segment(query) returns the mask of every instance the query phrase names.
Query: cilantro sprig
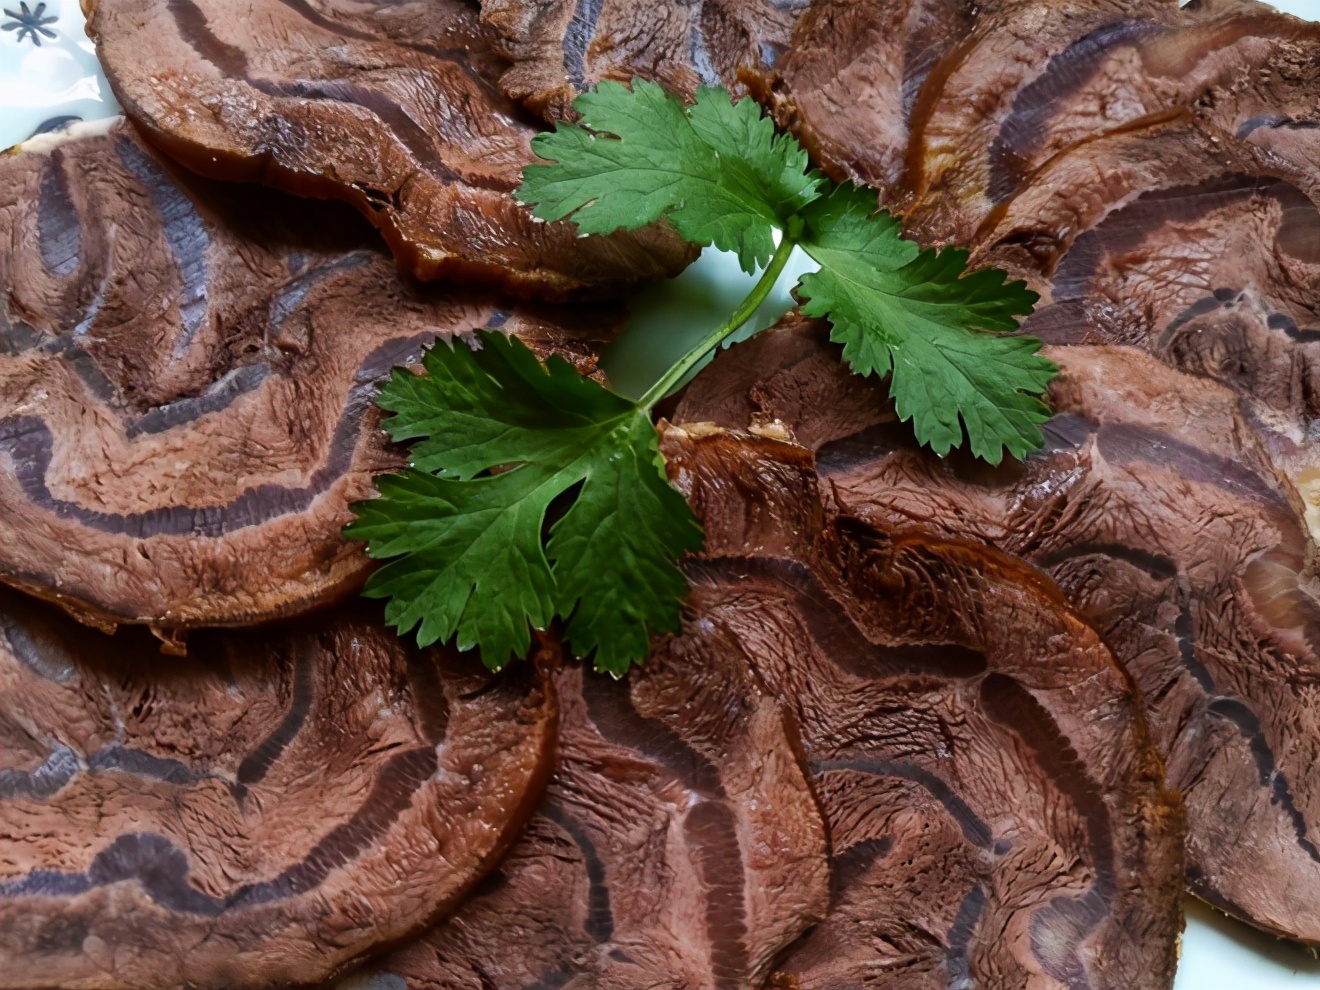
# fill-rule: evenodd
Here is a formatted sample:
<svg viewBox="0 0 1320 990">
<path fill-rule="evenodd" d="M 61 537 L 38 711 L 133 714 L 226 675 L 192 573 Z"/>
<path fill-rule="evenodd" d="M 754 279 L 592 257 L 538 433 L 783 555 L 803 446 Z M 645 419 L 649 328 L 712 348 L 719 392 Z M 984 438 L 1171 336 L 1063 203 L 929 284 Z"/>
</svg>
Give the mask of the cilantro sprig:
<svg viewBox="0 0 1320 990">
<path fill-rule="evenodd" d="M 377 479 L 380 497 L 360 504 L 348 536 L 368 541 L 372 556 L 395 559 L 373 575 L 365 591 L 369 597 L 388 598 L 387 620 L 404 632 L 417 627 L 420 646 L 456 637 L 459 650 L 480 645 L 485 662 L 496 668 L 528 651 L 531 626 L 544 629 L 555 616 L 569 617 L 565 638 L 580 656 L 594 651 L 598 668 L 620 673 L 648 651 L 649 634 L 675 628 L 687 584 L 676 565 L 684 552 L 701 548 L 701 531 L 682 496 L 667 483 L 649 409 L 610 392 L 556 356 L 542 365 L 520 341 L 497 332 L 482 332 L 477 351 L 463 344 L 434 346 L 424 358 L 424 375 L 396 369 L 377 402 L 393 414 L 385 424 L 394 441 L 416 440 L 409 471 Z M 568 502 L 543 536 L 551 505 L 566 497 Z"/>
<path fill-rule="evenodd" d="M 481 332 L 476 347 L 439 345 L 426 354 L 422 376 L 398 369 L 379 395 L 393 439 L 414 442 L 408 471 L 378 479 L 379 498 L 359 504 L 347 535 L 368 541 L 371 556 L 390 561 L 369 580 L 366 595 L 389 599 L 386 618 L 403 633 L 416 629 L 420 645 L 455 638 L 460 649 L 480 646 L 486 664 L 498 668 L 530 646 L 530 631 L 562 618 L 570 648 L 616 675 L 645 658 L 651 636 L 676 629 L 687 585 L 678 566 L 683 554 L 701 547 L 701 530 L 686 503 L 667 482 L 652 420 L 653 407 L 755 314 L 799 246 L 821 266 L 797 286 L 804 313 L 827 318 L 847 364 L 858 374 L 887 376 L 898 414 L 940 456 L 967 439 L 974 453 L 992 463 L 1038 448 L 1049 411 L 1041 397 L 1057 371 L 1032 337 L 1010 336 L 1037 296 L 996 270 L 968 271 L 965 250 L 921 250 L 865 189 L 834 185 L 810 169 L 806 154 L 793 137 L 778 132 L 753 101 L 732 102 L 723 89 L 703 88 L 690 106 L 647 81 L 607 83 L 573 102 L 581 120 L 537 136 L 532 146 L 545 163 L 526 167 L 518 195 L 542 220 L 571 220 L 585 233 L 608 233 L 666 220 L 690 242 L 736 252 L 745 271 L 763 273 L 738 309 L 675 364 L 636 403 L 616 395 L 555 357 L 543 364 L 522 344 L 497 332 Z"/>
</svg>

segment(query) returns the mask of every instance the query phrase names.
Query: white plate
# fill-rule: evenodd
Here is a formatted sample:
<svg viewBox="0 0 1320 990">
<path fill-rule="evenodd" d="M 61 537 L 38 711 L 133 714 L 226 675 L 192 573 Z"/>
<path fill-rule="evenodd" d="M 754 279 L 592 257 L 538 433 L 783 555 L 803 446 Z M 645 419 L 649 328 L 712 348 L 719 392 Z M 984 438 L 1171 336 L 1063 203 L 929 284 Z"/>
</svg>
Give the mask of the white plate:
<svg viewBox="0 0 1320 990">
<path fill-rule="evenodd" d="M 0 0 L 0 149 L 6 148 L 45 128 L 57 126 L 62 118 L 99 119 L 116 114 L 120 110 L 101 72 L 91 40 L 85 35 L 84 22 L 78 0 Z"/>
</svg>

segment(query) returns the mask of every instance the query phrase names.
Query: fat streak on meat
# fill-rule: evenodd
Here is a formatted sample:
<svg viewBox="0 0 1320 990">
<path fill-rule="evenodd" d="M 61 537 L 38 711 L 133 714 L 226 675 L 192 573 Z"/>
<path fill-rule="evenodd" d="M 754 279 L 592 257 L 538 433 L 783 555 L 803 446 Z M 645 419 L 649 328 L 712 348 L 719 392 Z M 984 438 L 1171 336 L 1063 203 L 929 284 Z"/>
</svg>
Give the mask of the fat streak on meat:
<svg viewBox="0 0 1320 990">
<path fill-rule="evenodd" d="M 616 292 L 643 278 L 677 274 L 696 254 L 665 224 L 637 232 L 581 238 L 572 223 L 545 224 L 512 198 L 523 167 L 534 160 L 529 144 L 536 131 L 495 85 L 501 61 L 492 53 L 474 8 L 460 0 L 259 0 L 256 4 L 234 0 L 87 0 L 88 27 L 108 79 L 129 117 L 160 147 L 193 171 L 216 178 L 266 183 L 292 193 L 348 201 L 380 229 L 404 269 L 421 278 L 481 279 L 523 294 L 562 296 L 573 291 Z"/>
<path fill-rule="evenodd" d="M 824 509 L 810 451 L 783 441 L 696 426 L 668 428 L 662 441 L 672 475 L 707 528 L 706 552 L 691 564 L 690 617 L 670 650 L 694 667 L 726 652 L 741 656 L 794 711 L 832 840 L 833 878 L 830 916 L 785 954 L 771 985 L 796 988 L 985 986 L 1005 990 L 1169 988 L 1180 916 L 1182 813 L 1146 733 L 1136 690 L 1103 644 L 1039 572 L 991 549 L 882 528 Z"/>
<path fill-rule="evenodd" d="M 763 985 L 778 953 L 823 917 L 829 902 L 829 859 L 824 826 L 795 743 L 795 723 L 741 653 L 712 645 L 695 664 L 680 640 L 665 644 L 624 684 L 568 667 L 557 678 L 562 714 L 558 771 L 541 810 L 506 862 L 453 917 L 417 942 L 342 982 L 338 990 L 393 986 L 417 990 L 535 990 L 634 990 L 639 987 L 735 990 Z"/>
<path fill-rule="evenodd" d="M 102 627 L 141 622 L 166 630 L 251 623 L 301 611 L 354 590 L 369 566 L 361 546 L 342 538 L 350 503 L 370 495 L 372 474 L 400 466 L 402 455 L 386 442 L 371 398 L 393 365 L 413 363 L 430 342 L 498 324 L 542 353 L 559 350 L 590 371 L 593 348 L 620 322 L 621 312 L 578 308 L 571 313 L 502 304 L 491 295 L 420 287 L 401 276 L 352 212 L 331 204 L 305 204 L 267 191 L 180 177 L 121 122 L 107 130 L 0 160 L 0 223 L 7 234 L 0 258 L 0 569 L 0 579 L 52 599 Z"/>
<path fill-rule="evenodd" d="M 1320 528 L 1320 460 L 1315 442 L 1320 415 L 1320 319 L 1315 306 L 1320 287 L 1320 171 L 1302 171 L 1198 120 L 1184 119 L 1099 139 L 1051 163 L 1028 188 L 1006 203 L 974 250 L 974 263 L 1002 265 L 1027 278 L 1043 299 L 1023 329 L 1054 343 L 1130 344 L 1143 348 L 1176 367 L 1220 381 L 1247 397 L 1249 415 L 1283 470 L 1310 500 L 1312 525 Z"/>
<path fill-rule="evenodd" d="M 411 649 L 386 629 L 375 607 L 354 607 L 287 630 L 201 634 L 186 665 L 161 656 L 148 634 L 133 629 L 111 639 L 5 590 L 0 596 L 0 983 L 9 988 L 88 990 L 170 990 L 182 986 L 230 990 L 309 984 L 329 977 L 356 959 L 411 936 L 458 902 L 498 861 L 534 810 L 552 770 L 557 714 L 553 685 L 529 662 L 498 678 L 471 655 Z"/>
<path fill-rule="evenodd" d="M 1046 427 L 1047 447 L 1020 462 L 993 469 L 959 452 L 942 461 L 917 447 L 907 426 L 897 423 L 882 389 L 847 373 L 821 323 L 791 317 L 781 326 L 722 356 L 689 388 L 675 416 L 796 433 L 817 450 L 822 484 L 837 508 L 888 530 L 904 528 L 974 539 L 1018 555 L 1049 571 L 1071 602 L 1097 627 L 1144 691 L 1153 739 L 1167 763 L 1170 783 L 1187 797 L 1189 888 L 1209 902 L 1276 934 L 1320 944 L 1320 603 L 1312 550 L 1300 507 L 1229 390 L 1179 373 L 1132 348 L 1056 347 L 1045 352 L 1064 369 L 1051 394 L 1057 417 Z M 812 410 L 842 410 L 822 424 Z"/>
<path fill-rule="evenodd" d="M 882 202 L 895 203 L 905 167 L 911 125 L 928 78 L 947 54 L 968 36 L 980 15 L 998 4 L 964 0 L 909 0 L 881 3 L 870 0 L 817 0 L 802 14 L 789 41 L 787 54 L 773 65 L 749 74 L 754 92 L 766 104 L 779 124 L 795 134 L 831 179 L 878 187 Z"/>
<path fill-rule="evenodd" d="M 481 19 L 495 31 L 494 46 L 513 63 L 501 80 L 503 90 L 552 121 L 564 117 L 573 98 L 608 78 L 626 82 L 636 76 L 653 81 L 691 98 L 701 85 L 722 85 L 738 95 L 745 91 L 742 75 L 767 71 L 783 53 L 796 18 L 810 0 L 658 0 L 646 4 L 629 0 L 481 0 Z"/>
</svg>

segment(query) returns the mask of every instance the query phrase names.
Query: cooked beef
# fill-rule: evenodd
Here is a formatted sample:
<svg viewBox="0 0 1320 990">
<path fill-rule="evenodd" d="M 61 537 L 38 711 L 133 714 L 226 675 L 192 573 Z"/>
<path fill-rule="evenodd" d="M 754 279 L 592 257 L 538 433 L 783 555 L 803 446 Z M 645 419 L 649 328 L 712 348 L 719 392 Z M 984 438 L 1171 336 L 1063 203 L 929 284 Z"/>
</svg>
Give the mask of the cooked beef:
<svg viewBox="0 0 1320 990">
<path fill-rule="evenodd" d="M 823 486 L 839 509 L 886 529 L 909 528 L 974 539 L 1018 555 L 1049 571 L 1071 602 L 1096 626 L 1142 688 L 1156 745 L 1167 762 L 1170 784 L 1187 795 L 1190 888 L 1213 904 L 1276 934 L 1320 944 L 1320 598 L 1301 512 L 1229 391 L 1208 381 L 1187 377 L 1130 348 L 1050 348 L 1065 373 L 1052 392 L 1057 417 L 1046 427 L 1047 448 L 1022 462 L 993 469 L 958 453 L 942 461 L 915 447 L 908 428 L 897 425 L 878 387 L 868 414 L 832 424 L 829 436 L 812 427 Z M 792 432 L 808 410 L 841 404 L 858 409 L 855 379 L 843 369 L 822 325 L 797 320 L 725 355 L 694 382 L 677 414 L 733 426 L 776 420 Z M 757 375 L 773 387 L 745 386 L 742 404 L 708 381 L 747 382 Z"/>
<path fill-rule="evenodd" d="M 199 635 L 188 665 L 161 658 L 149 636 L 136 630 L 110 639 L 6 591 L 0 595 L 0 982 L 12 988 L 255 988 L 307 984 L 330 976 L 364 954 L 406 938 L 455 905 L 498 860 L 536 806 L 551 772 L 557 716 L 553 686 L 528 662 L 505 676 L 491 675 L 474 656 L 410 649 L 385 627 L 375 608 L 355 607 L 310 625 L 277 631 Z"/>
<path fill-rule="evenodd" d="M 762 986 L 778 953 L 822 917 L 829 901 L 829 861 L 824 826 L 795 747 L 795 731 L 779 700 L 766 690 L 742 653 L 713 643 L 696 664 L 663 645 L 628 685 L 567 668 L 557 680 L 563 714 L 559 769 L 542 809 L 503 866 L 453 918 L 414 944 L 339 985 L 341 989 L 386 986 L 424 990 L 523 990 L 569 987 L 579 990 L 635 990 L 639 987 L 739 990 Z"/>
<path fill-rule="evenodd" d="M 999 18 L 983 17 L 975 43 L 943 81 L 943 90 L 919 124 L 909 157 L 913 169 L 907 177 L 917 199 L 911 211 L 910 224 L 931 240 L 967 242 L 996 207 L 1024 187 L 1038 170 L 1056 157 L 1109 133 L 1169 119 L 1197 104 L 1209 106 L 1259 80 L 1267 64 L 1279 58 L 1280 48 L 1308 42 L 1313 58 L 1320 35 L 1314 26 L 1241 0 L 1202 5 L 1193 11 L 1178 11 L 1173 4 L 1124 2 L 1072 4 L 1032 0 L 1014 5 Z"/>
<path fill-rule="evenodd" d="M 1097 635 L 1074 614 L 1040 573 L 991 549 L 873 527 L 849 516 L 824 516 L 810 453 L 794 444 L 715 430 L 669 428 L 664 446 L 678 484 L 689 493 L 707 529 L 707 555 L 692 565 L 691 617 L 669 650 L 675 660 L 700 668 L 725 651 L 746 658 L 771 690 L 793 707 L 830 829 L 834 866 L 831 916 L 786 954 L 773 985 L 798 988 L 992 986 L 998 989 L 1169 987 L 1173 975 L 1181 882 L 1181 813 L 1146 734 L 1135 690 Z"/>
<path fill-rule="evenodd" d="M 676 423 L 712 422 L 729 429 L 746 430 L 772 437 L 790 438 L 814 451 L 825 443 L 853 433 L 862 427 L 893 420 L 893 409 L 884 401 L 872 380 L 851 374 L 841 361 L 839 351 L 816 339 L 820 324 L 793 311 L 769 331 L 716 356 L 718 371 L 698 375 L 681 393 L 672 418 Z M 829 396 L 829 403 L 820 403 L 821 396 Z"/>
<path fill-rule="evenodd" d="M 784 49 L 797 16 L 810 0 L 662 0 L 642 4 L 631 0 L 481 0 L 481 19 L 496 32 L 495 47 L 513 62 L 500 84 L 506 93 L 552 120 L 563 117 L 573 97 L 607 79 L 626 81 L 638 75 L 691 97 L 700 85 L 723 85 L 735 92 L 742 92 L 741 75 L 772 66 Z"/>
<path fill-rule="evenodd" d="M 579 238 L 572 224 L 543 224 L 511 196 L 528 161 L 534 128 L 520 120 L 517 107 L 500 94 L 491 77 L 497 64 L 474 8 L 459 0 L 263 0 L 258 4 L 233 0 L 88 0 L 88 26 L 109 81 L 125 110 L 159 147 L 196 172 L 216 178 L 263 182 L 292 193 L 345 200 L 379 227 L 403 268 L 424 279 L 442 276 L 493 281 L 508 289 L 545 296 L 579 290 L 616 291 L 639 279 L 676 273 L 694 256 L 666 225 L 604 237 Z"/>
<path fill-rule="evenodd" d="M 946 56 L 969 35 L 980 13 L 1000 5 L 1000 0 L 989 4 L 968 0 L 906 0 L 879 4 L 871 0 L 816 0 L 799 19 L 783 60 L 754 74 L 754 88 L 779 123 L 797 135 L 823 170 L 836 180 L 877 186 L 883 203 L 901 200 L 897 187 L 903 176 L 911 123 L 927 81 Z"/>
<path fill-rule="evenodd" d="M 1315 303 L 1320 289 L 1320 183 L 1308 196 L 1306 175 L 1279 162 L 1266 162 L 1254 147 L 1198 123 L 1182 120 L 1096 141 L 1044 168 L 1030 187 L 1008 203 L 999 221 L 978 247 L 977 261 L 1002 264 L 1030 278 L 1045 298 L 1024 329 L 1056 343 L 1112 343 L 1138 345 L 1176 366 L 1223 382 L 1250 398 L 1250 415 L 1299 487 L 1320 473 L 1315 437 L 1320 417 L 1320 320 Z"/>
<path fill-rule="evenodd" d="M 0 160 L 0 409 L 0 579 L 61 603 L 95 624 L 146 623 L 167 629 L 248 623 L 297 612 L 355 588 L 369 566 L 361 547 L 341 537 L 350 502 L 369 495 L 371 474 L 402 463 L 383 436 L 372 400 L 376 384 L 394 365 L 411 363 L 432 340 L 500 323 L 540 350 L 561 349 L 590 367 L 592 346 L 620 320 L 617 311 L 502 309 L 493 297 L 420 287 L 400 276 L 367 227 L 343 207 L 288 201 L 269 191 L 180 178 L 122 124 Z"/>
<path fill-rule="evenodd" d="M 1320 27 L 1309 25 L 1311 31 L 1303 38 L 1279 43 L 1254 74 L 1241 76 L 1232 87 L 1221 87 L 1212 94 L 1214 98 L 1198 104 L 1194 109 L 1198 116 L 1261 149 L 1269 160 L 1285 163 L 1316 180 L 1315 165 L 1320 159 L 1320 56 Z"/>
</svg>

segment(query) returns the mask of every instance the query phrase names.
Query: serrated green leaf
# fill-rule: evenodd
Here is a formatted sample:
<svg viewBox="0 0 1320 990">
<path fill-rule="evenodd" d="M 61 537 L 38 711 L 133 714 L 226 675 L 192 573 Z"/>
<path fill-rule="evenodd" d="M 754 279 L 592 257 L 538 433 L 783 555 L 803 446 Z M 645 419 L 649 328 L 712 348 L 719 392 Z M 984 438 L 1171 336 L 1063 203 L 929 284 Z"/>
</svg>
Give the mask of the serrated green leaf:
<svg viewBox="0 0 1320 990">
<path fill-rule="evenodd" d="M 830 318 L 833 339 L 844 346 L 844 358 L 858 374 L 892 375 L 890 389 L 902 420 L 912 419 L 917 438 L 942 456 L 963 442 L 964 428 L 973 453 L 996 465 L 1005 451 L 1020 457 L 1043 443 L 1040 427 L 1050 416 L 1041 398 L 1058 369 L 1039 355 L 1039 339 L 1000 335 L 1018 328 L 1018 317 L 1029 314 L 1038 297 L 1021 282 L 1007 283 L 1005 273 L 989 269 L 966 273 L 967 252 L 953 249 L 924 251 L 902 237 L 897 220 L 876 210 L 874 193 L 845 186 L 807 208 L 802 247 L 823 267 L 803 277 L 800 288 L 805 314 Z"/>
<path fill-rule="evenodd" d="M 609 80 L 573 102 L 581 123 L 561 125 L 533 139 L 535 153 L 552 164 L 527 166 L 517 196 L 545 220 L 571 218 L 584 233 L 604 233 L 640 227 L 665 217 L 690 242 L 736 252 L 746 272 L 763 266 L 774 250 L 773 231 L 819 196 L 823 179 L 808 170 L 807 155 L 791 136 L 778 134 L 753 100 L 732 103 L 726 90 L 702 87 L 691 108 L 653 83 L 637 79 L 630 88 Z"/>
<path fill-rule="evenodd" d="M 439 344 L 424 357 L 424 376 L 396 370 L 378 402 L 395 414 L 385 423 L 395 440 L 415 439 L 412 468 L 403 474 L 377 479 L 380 497 L 354 506 L 358 518 L 346 531 L 351 538 L 366 540 L 372 557 L 392 560 L 369 579 L 366 595 L 389 599 L 386 618 L 403 633 L 416 628 L 421 646 L 455 637 L 460 650 L 480 646 L 487 664 L 498 668 L 529 649 L 531 628 L 543 628 L 556 616 L 568 618 L 568 642 L 581 656 L 595 650 L 597 666 L 619 672 L 646 656 L 651 634 L 675 628 L 686 584 L 676 564 L 685 551 L 699 549 L 702 535 L 685 501 L 665 480 L 654 427 L 645 411 L 580 375 L 567 362 L 553 357 L 543 366 L 521 342 L 499 333 L 482 333 L 479 350 Z M 556 501 L 563 509 L 546 545 L 544 531 L 548 510 Z"/>
</svg>

